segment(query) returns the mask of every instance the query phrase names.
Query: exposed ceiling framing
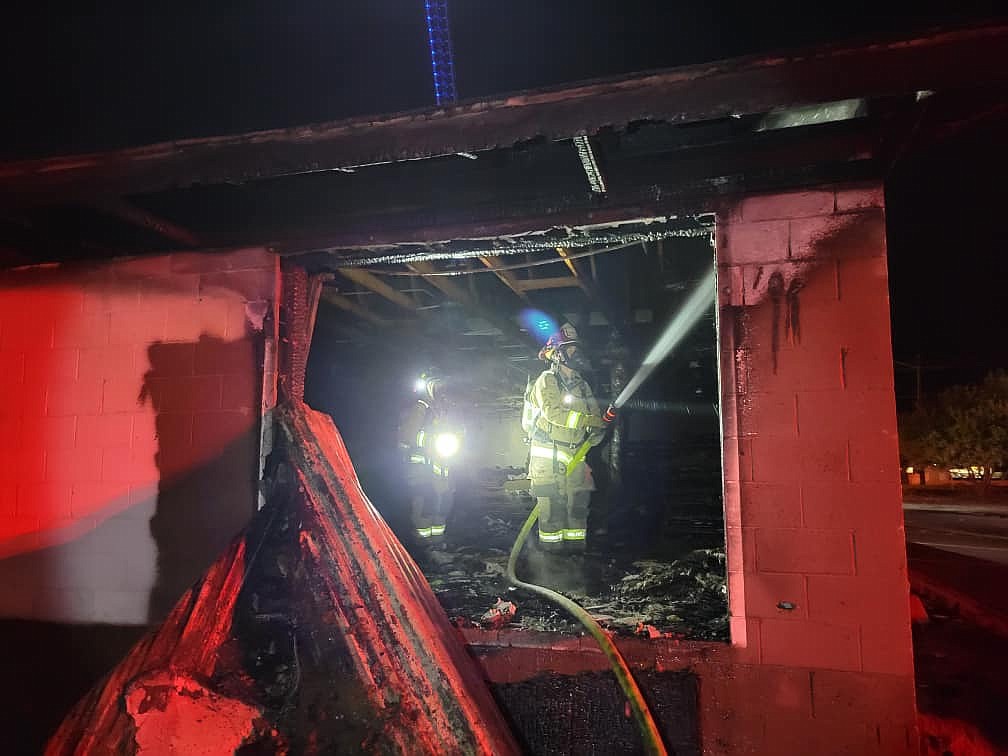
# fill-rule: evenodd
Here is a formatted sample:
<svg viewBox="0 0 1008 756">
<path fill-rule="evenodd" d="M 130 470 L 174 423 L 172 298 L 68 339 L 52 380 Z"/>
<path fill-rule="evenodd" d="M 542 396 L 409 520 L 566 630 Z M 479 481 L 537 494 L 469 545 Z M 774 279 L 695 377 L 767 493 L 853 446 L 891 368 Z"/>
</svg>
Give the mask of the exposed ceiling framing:
<svg viewBox="0 0 1008 756">
<path fill-rule="evenodd" d="M 364 320 L 378 326 L 383 326 L 388 325 L 390 321 L 385 320 L 364 307 L 355 302 L 349 297 L 331 290 L 323 291 L 322 300 L 336 307 L 342 311 L 350 314 L 361 320 Z"/>
<path fill-rule="evenodd" d="M 417 312 L 416 305 L 410 297 L 398 290 L 387 284 L 376 276 L 364 270 L 356 268 L 340 268 L 339 273 L 351 281 L 379 295 L 402 308 L 412 312 Z"/>
<path fill-rule="evenodd" d="M 478 258 L 483 265 L 494 271 L 497 278 L 501 281 L 522 300 L 528 302 L 528 298 L 523 290 L 519 281 L 510 271 L 501 269 L 501 263 L 495 258 L 487 256 L 482 256 Z"/>
</svg>

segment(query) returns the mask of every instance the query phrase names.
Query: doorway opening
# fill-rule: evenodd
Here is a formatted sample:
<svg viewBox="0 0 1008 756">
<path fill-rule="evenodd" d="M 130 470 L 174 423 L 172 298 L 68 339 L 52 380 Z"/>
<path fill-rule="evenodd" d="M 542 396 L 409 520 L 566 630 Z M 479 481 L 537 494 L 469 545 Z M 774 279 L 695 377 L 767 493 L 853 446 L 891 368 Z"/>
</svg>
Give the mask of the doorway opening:
<svg viewBox="0 0 1008 756">
<path fill-rule="evenodd" d="M 504 574 L 509 552 L 535 500 L 520 486 L 527 473 L 530 447 L 520 420 L 527 388 L 548 365 L 536 358 L 541 345 L 563 322 L 573 324 L 590 365 L 583 373 L 602 410 L 613 401 L 698 287 L 710 287 L 700 316 L 627 400 L 601 442 L 587 454 L 596 489 L 591 495 L 584 555 L 537 562 L 538 544 L 525 545 L 517 575 L 568 594 L 617 634 L 728 641 L 718 339 L 711 271 L 714 261 L 712 216 L 652 219 L 496 240 L 469 240 L 358 251 L 336 264 L 322 296 L 308 368 L 306 398 L 309 404 L 332 415 L 347 444 L 365 492 L 413 554 L 449 617 L 460 626 L 478 626 L 499 598 L 518 606 L 509 628 L 577 633 L 577 622 L 546 601 L 511 589 Z M 451 463 L 452 501 L 442 531 L 433 538 L 417 520 L 400 428 L 418 398 L 414 384 L 434 365 L 462 429 L 458 459 Z"/>
</svg>

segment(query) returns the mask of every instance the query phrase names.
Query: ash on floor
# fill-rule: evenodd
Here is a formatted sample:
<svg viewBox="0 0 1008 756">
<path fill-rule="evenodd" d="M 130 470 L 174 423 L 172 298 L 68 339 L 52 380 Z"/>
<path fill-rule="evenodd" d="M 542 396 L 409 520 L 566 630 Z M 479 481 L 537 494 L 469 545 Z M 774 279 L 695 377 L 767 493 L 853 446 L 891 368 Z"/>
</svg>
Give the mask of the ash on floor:
<svg viewBox="0 0 1008 756">
<path fill-rule="evenodd" d="M 666 634 L 687 639 L 723 641 L 729 637 L 724 544 L 720 513 L 678 501 L 678 511 L 689 511 L 691 515 L 665 515 L 660 528 L 648 527 L 651 538 L 635 538 L 628 532 L 591 537 L 587 553 L 581 557 L 543 555 L 536 547 L 534 532 L 525 544 L 517 571 L 520 578 L 558 590 L 580 603 L 605 626 L 617 632 L 655 637 Z M 412 549 L 430 584 L 449 616 L 459 625 L 479 624 L 483 614 L 500 598 L 514 602 L 519 608 L 511 627 L 540 631 L 581 632 L 579 623 L 551 603 L 508 585 L 505 574 L 509 551 L 532 506 L 531 498 L 503 493 L 502 484 L 512 470 L 487 471 L 461 488 L 441 547 L 414 544 Z"/>
</svg>

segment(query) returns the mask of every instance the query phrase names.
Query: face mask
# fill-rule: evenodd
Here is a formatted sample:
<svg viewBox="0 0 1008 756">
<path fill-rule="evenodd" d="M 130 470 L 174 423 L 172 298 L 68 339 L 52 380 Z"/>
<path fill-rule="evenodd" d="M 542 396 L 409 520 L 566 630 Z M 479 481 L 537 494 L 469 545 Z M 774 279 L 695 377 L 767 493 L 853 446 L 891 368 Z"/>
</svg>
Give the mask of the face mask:
<svg viewBox="0 0 1008 756">
<path fill-rule="evenodd" d="M 573 354 L 567 353 L 564 364 L 569 368 L 580 373 L 591 371 L 592 367 L 590 362 L 583 354 L 581 349 L 577 349 Z"/>
</svg>

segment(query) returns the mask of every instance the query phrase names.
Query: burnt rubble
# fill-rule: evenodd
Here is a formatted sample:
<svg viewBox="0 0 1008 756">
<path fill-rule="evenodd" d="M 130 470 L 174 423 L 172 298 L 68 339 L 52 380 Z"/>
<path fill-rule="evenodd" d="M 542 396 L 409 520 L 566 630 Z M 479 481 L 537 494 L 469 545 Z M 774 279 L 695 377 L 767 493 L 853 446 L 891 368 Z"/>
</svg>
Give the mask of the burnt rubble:
<svg viewBox="0 0 1008 756">
<path fill-rule="evenodd" d="M 487 687 L 415 565 L 361 491 L 343 444 L 330 419 L 299 404 L 278 410 L 280 438 L 269 467 L 267 502 L 248 528 L 183 598 L 163 625 L 143 638 L 109 676 L 76 706 L 47 745 L 48 754 L 139 753 L 171 747 L 180 752 L 247 753 L 517 753 L 517 747 Z"/>
<path fill-rule="evenodd" d="M 526 545 L 518 567 L 518 575 L 560 590 L 585 607 L 602 625 L 619 634 L 667 635 L 695 640 L 724 641 L 728 636 L 728 620 L 725 557 L 722 531 L 690 523 L 695 535 L 666 540 L 657 548 L 669 558 L 642 557 L 622 544 L 595 544 L 584 557 L 560 558 L 539 575 L 535 541 Z M 457 503 L 446 533 L 446 544 L 433 549 L 415 543 L 412 548 L 436 596 L 453 622 L 460 626 L 479 626 L 483 614 L 500 598 L 516 602 L 519 611 L 510 626 L 524 630 L 582 633 L 579 623 L 543 599 L 514 590 L 505 577 L 507 558 L 514 540 L 532 505 L 528 497 L 504 494 L 500 486 L 511 470 L 490 471 L 460 490 Z"/>
</svg>

